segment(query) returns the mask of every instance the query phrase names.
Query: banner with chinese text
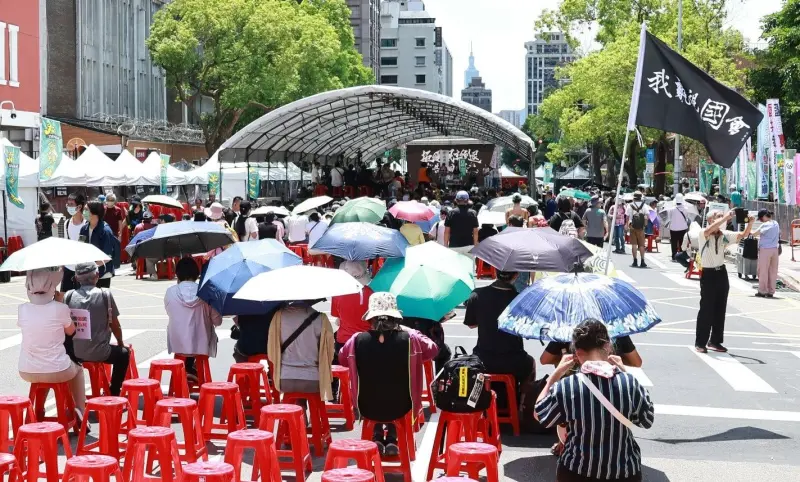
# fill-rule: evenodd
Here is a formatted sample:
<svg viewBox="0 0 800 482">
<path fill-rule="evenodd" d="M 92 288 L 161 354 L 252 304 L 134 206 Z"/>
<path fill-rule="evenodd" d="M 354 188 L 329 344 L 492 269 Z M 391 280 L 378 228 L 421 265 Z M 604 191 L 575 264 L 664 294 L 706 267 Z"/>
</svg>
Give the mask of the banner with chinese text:
<svg viewBox="0 0 800 482">
<path fill-rule="evenodd" d="M 19 174 L 20 156 L 21 152 L 19 147 L 6 145 L 3 149 L 5 184 L 6 195 L 11 204 L 19 208 L 24 208 L 24 203 L 18 194 Z"/>
<path fill-rule="evenodd" d="M 747 162 L 747 198 L 750 200 L 754 200 L 758 198 L 758 184 L 757 167 L 757 163 L 754 159 Z"/>
<path fill-rule="evenodd" d="M 170 162 L 170 156 L 165 154 L 160 154 L 160 194 L 165 195 L 168 191 L 167 187 L 168 183 L 168 166 Z"/>
<path fill-rule="evenodd" d="M 729 196 L 729 170 L 718 166 L 717 173 L 719 177 L 719 194 L 726 197 Z"/>
<path fill-rule="evenodd" d="M 794 159 L 796 151 L 793 149 L 785 149 L 783 163 L 784 161 L 785 200 L 787 204 L 793 206 L 797 204 L 796 197 L 796 173 L 797 167 Z"/>
<path fill-rule="evenodd" d="M 39 172 L 39 180 L 45 181 L 50 179 L 60 163 L 63 155 L 63 142 L 61 126 L 61 122 L 41 117 Z"/>
<path fill-rule="evenodd" d="M 646 151 L 646 166 L 644 174 L 644 184 L 648 186 L 652 185 L 654 175 L 655 155 L 655 149 L 649 147 Z"/>
<path fill-rule="evenodd" d="M 220 187 L 222 179 L 222 171 L 218 172 L 213 172 L 209 173 L 208 182 L 208 195 L 220 196 Z"/>
<path fill-rule="evenodd" d="M 553 170 L 553 163 L 551 162 L 545 162 L 544 165 L 544 171 L 543 182 L 546 183 L 550 183 L 552 182 Z"/>
<path fill-rule="evenodd" d="M 758 198 L 767 198 L 769 194 L 769 178 L 770 174 L 769 165 L 769 131 L 766 106 L 759 104 L 759 110 L 765 115 L 759 124 L 757 132 L 757 145 L 755 158 L 757 166 L 757 182 L 758 190 L 757 194 Z"/>
<path fill-rule="evenodd" d="M 698 165 L 698 190 L 701 192 L 707 192 L 707 188 L 706 173 L 707 171 L 706 166 L 707 162 L 703 159 L 700 159 Z"/>
<path fill-rule="evenodd" d="M 259 198 L 260 184 L 260 180 L 258 168 L 254 166 L 248 167 L 248 174 L 247 178 L 248 182 L 248 199 L 253 200 Z"/>
<path fill-rule="evenodd" d="M 797 166 L 800 164 L 800 153 L 796 153 L 794 158 L 795 174 L 796 174 L 795 183 L 795 196 L 796 204 L 800 205 L 800 167 Z"/>
<path fill-rule="evenodd" d="M 781 121 L 780 108 L 778 99 L 767 99 L 767 112 L 769 132 L 768 142 L 770 147 L 770 163 L 772 187 L 776 202 L 785 203 L 785 191 L 783 153 L 785 147 Z"/>
</svg>

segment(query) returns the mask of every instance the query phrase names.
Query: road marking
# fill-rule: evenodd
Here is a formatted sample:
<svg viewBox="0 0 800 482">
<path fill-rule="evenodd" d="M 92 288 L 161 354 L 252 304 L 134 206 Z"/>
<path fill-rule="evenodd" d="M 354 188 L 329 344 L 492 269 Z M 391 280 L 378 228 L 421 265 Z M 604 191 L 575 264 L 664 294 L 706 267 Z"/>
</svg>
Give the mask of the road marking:
<svg viewBox="0 0 800 482">
<path fill-rule="evenodd" d="M 626 366 L 625 371 L 633 375 L 641 385 L 645 386 L 650 387 L 654 386 L 653 383 L 641 368 L 637 367 L 632 367 Z"/>
<path fill-rule="evenodd" d="M 694 347 L 687 347 L 691 352 L 695 354 L 708 365 L 730 385 L 735 391 L 766 393 L 778 393 L 770 385 L 751 370 L 728 353 L 714 353 L 704 354 L 696 352 Z"/>
<path fill-rule="evenodd" d="M 630 284 L 636 284 L 636 281 L 628 275 L 623 271 L 619 269 L 616 270 L 618 279 L 628 282 Z"/>
<path fill-rule="evenodd" d="M 800 352 L 790 352 L 792 353 L 799 358 L 800 358 Z"/>
<path fill-rule="evenodd" d="M 430 454 L 432 453 L 438 424 L 439 412 L 431 415 L 429 420 L 424 425 L 426 429 L 419 447 L 416 452 L 417 456 L 411 467 L 412 477 L 413 482 L 423 482 L 427 481 L 427 475 L 428 463 L 430 459 Z"/>
<path fill-rule="evenodd" d="M 686 279 L 684 275 L 674 272 L 663 272 L 662 270 L 661 274 L 679 285 L 687 287 L 695 288 L 699 288 L 699 281 L 695 280 Z"/>
<path fill-rule="evenodd" d="M 740 419 L 750 420 L 769 421 L 800 422 L 800 412 L 740 409 L 673 405 L 669 405 L 655 404 L 655 413 L 658 415 L 672 415 L 711 418 Z"/>
<path fill-rule="evenodd" d="M 667 269 L 666 265 L 664 264 L 660 261 L 654 256 L 646 256 L 645 258 L 645 262 L 654 264 L 654 265 L 662 270 Z"/>
<path fill-rule="evenodd" d="M 726 331 L 724 336 L 735 337 L 756 338 L 786 340 L 800 340 L 800 335 L 791 335 L 775 333 L 761 332 Z M 697 333 L 694 329 L 674 328 L 660 328 L 658 325 L 649 331 L 651 332 L 694 335 Z"/>
<path fill-rule="evenodd" d="M 22 334 L 18 332 L 18 334 L 7 337 L 0 340 L 0 351 L 16 346 L 20 344 L 22 340 Z"/>
</svg>

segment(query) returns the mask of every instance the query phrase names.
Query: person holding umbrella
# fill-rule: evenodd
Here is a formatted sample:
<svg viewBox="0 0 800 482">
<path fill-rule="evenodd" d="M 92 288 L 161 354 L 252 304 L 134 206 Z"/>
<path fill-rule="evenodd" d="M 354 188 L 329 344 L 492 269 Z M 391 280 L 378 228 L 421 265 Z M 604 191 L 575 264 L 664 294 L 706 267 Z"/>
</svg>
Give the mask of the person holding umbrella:
<svg viewBox="0 0 800 482">
<path fill-rule="evenodd" d="M 114 275 L 114 263 L 120 259 L 120 248 L 119 239 L 115 236 L 111 227 L 103 220 L 104 214 L 104 204 L 99 200 L 93 200 L 88 203 L 89 216 L 88 223 L 81 228 L 80 235 L 80 241 L 90 243 L 108 255 L 112 260 L 100 267 L 100 279 L 97 283 L 97 286 L 103 288 L 110 288 L 111 283 L 111 279 Z"/>
</svg>

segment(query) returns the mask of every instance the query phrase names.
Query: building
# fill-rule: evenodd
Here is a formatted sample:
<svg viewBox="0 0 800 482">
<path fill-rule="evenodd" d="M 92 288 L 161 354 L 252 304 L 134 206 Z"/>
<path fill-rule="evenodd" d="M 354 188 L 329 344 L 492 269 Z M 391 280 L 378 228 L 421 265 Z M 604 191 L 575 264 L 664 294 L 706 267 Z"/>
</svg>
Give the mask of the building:
<svg viewBox="0 0 800 482">
<path fill-rule="evenodd" d="M 559 82 L 555 75 L 556 68 L 574 60 L 575 54 L 567 43 L 565 35 L 560 32 L 545 32 L 539 34 L 535 41 L 525 42 L 526 54 L 526 92 L 525 105 L 529 115 L 537 113 L 544 97 L 552 90 L 559 86 Z"/>
<path fill-rule="evenodd" d="M 464 82 L 464 86 L 465 88 L 469 86 L 473 77 L 479 77 L 480 75 L 479 71 L 475 66 L 475 59 L 473 53 L 472 45 L 471 43 L 470 48 L 469 64 L 464 74 L 465 79 Z"/>
<path fill-rule="evenodd" d="M 524 123 L 526 115 L 527 110 L 502 110 L 495 115 L 500 117 L 514 126 L 519 129 Z"/>
<path fill-rule="evenodd" d="M 487 89 L 481 77 L 473 77 L 469 86 L 461 91 L 461 100 L 481 108 L 489 112 L 492 112 L 492 93 L 491 89 Z"/>
<path fill-rule="evenodd" d="M 435 25 L 435 20 L 425 9 L 424 3 L 420 0 L 389 0 L 381 2 L 381 10 L 380 84 L 419 89 L 441 94 L 452 96 L 452 57 L 442 37 L 442 28 Z"/>
<path fill-rule="evenodd" d="M 347 0 L 347 4 L 351 11 L 351 25 L 353 29 L 356 49 L 362 56 L 364 65 L 373 70 L 377 82 L 380 77 L 380 0 Z"/>
</svg>

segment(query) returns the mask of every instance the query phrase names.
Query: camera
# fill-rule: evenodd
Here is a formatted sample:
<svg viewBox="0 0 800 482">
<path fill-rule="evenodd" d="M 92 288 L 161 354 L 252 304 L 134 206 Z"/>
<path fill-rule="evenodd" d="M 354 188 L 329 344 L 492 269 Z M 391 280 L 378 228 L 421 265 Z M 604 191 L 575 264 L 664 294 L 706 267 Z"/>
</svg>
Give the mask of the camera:
<svg viewBox="0 0 800 482">
<path fill-rule="evenodd" d="M 17 114 L 15 110 L 12 109 L 10 116 L 12 120 L 17 118 Z"/>
</svg>

